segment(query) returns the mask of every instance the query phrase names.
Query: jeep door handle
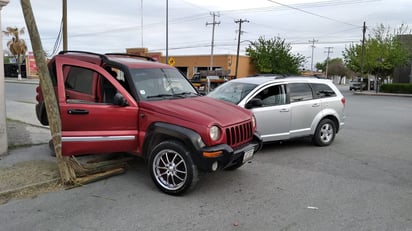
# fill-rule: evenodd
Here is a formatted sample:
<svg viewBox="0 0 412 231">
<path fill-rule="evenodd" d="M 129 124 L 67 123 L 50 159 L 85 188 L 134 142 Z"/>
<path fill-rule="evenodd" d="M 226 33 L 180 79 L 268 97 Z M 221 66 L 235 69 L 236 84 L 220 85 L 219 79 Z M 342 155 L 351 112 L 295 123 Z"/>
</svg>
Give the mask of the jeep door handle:
<svg viewBox="0 0 412 231">
<path fill-rule="evenodd" d="M 69 114 L 80 114 L 85 115 L 83 114 L 88 114 L 89 112 L 88 110 L 78 109 L 70 109 L 66 112 Z"/>
</svg>

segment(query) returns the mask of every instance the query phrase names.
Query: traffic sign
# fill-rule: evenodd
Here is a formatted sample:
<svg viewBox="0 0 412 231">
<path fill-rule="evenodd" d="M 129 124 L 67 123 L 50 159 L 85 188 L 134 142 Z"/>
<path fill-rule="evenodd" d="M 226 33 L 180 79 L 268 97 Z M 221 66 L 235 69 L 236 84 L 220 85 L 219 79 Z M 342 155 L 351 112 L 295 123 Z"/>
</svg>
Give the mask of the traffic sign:
<svg viewBox="0 0 412 231">
<path fill-rule="evenodd" d="M 174 66 L 175 64 L 175 59 L 172 57 L 170 57 L 168 61 L 168 63 L 169 65 Z"/>
</svg>

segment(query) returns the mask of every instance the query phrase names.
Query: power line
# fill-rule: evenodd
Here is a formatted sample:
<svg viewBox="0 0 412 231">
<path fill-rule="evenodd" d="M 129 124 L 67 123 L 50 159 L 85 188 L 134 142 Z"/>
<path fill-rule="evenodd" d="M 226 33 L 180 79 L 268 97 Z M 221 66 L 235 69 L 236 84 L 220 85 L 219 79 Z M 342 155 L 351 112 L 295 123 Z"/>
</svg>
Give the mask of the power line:
<svg viewBox="0 0 412 231">
<path fill-rule="evenodd" d="M 353 24 L 341 21 L 325 16 L 321 15 L 305 10 L 285 4 L 277 2 L 277 1 L 272 0 L 268 0 L 268 1 L 282 6 L 296 10 L 308 14 L 322 18 L 337 22 L 352 26 L 358 26 Z"/>
</svg>

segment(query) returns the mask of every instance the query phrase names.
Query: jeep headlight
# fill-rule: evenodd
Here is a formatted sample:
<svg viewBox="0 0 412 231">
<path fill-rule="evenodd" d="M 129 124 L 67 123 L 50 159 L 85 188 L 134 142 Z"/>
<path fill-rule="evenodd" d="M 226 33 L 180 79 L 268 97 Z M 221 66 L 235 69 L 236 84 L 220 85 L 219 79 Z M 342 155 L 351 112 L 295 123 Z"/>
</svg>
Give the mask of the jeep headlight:
<svg viewBox="0 0 412 231">
<path fill-rule="evenodd" d="M 218 141 L 216 140 L 220 139 L 221 134 L 220 130 L 218 126 L 213 126 L 210 128 L 209 135 L 212 141 Z"/>
</svg>

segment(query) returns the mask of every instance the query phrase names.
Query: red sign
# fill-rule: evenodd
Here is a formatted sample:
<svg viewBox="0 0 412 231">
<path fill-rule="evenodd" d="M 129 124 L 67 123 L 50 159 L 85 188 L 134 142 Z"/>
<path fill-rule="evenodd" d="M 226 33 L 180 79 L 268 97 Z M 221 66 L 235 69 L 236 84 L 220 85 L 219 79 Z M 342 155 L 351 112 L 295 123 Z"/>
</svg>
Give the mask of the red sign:
<svg viewBox="0 0 412 231">
<path fill-rule="evenodd" d="M 28 74 L 31 75 L 37 75 L 37 67 L 33 53 L 34 52 L 29 52 L 28 55 Z"/>
</svg>

